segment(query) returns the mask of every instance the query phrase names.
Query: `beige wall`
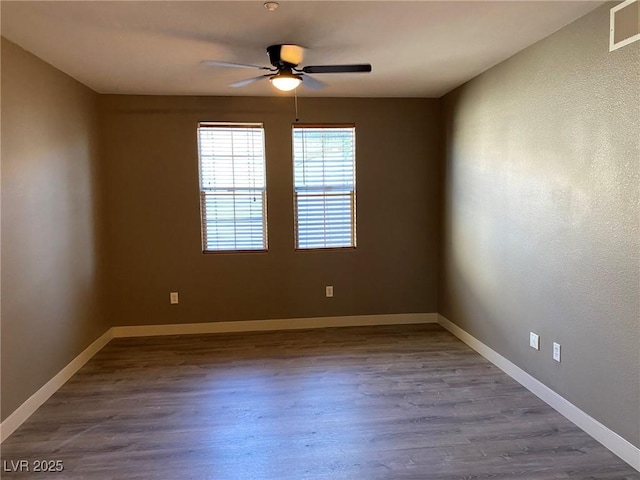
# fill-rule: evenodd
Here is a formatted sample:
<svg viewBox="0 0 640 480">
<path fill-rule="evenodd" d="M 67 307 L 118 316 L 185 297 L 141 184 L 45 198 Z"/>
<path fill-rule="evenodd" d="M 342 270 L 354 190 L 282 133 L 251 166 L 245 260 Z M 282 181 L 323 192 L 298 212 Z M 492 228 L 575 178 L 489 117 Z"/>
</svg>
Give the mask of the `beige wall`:
<svg viewBox="0 0 640 480">
<path fill-rule="evenodd" d="M 640 291 L 639 284 L 640 42 L 608 53 L 609 3 L 497 66 L 445 97 L 447 166 L 444 170 L 443 255 L 439 312 L 512 361 L 632 443 L 640 447 Z M 541 334 L 541 352 L 528 348 L 529 330 Z M 562 364 L 552 361 L 552 341 L 562 344 Z"/>
<path fill-rule="evenodd" d="M 158 324 L 436 311 L 439 138 L 439 101 L 424 99 L 299 99 L 301 122 L 355 123 L 357 148 L 357 226 L 358 246 L 355 250 L 295 252 L 292 185 L 291 126 L 294 119 L 293 97 L 250 98 L 102 96 L 101 112 L 108 210 L 109 280 L 109 316 L 116 325 Z M 196 129 L 198 121 L 264 122 L 265 130 L 267 173 L 269 252 L 265 254 L 201 254 Z M 169 305 L 169 291 L 179 291 L 180 305 Z M 325 285 L 334 285 L 335 298 L 325 298 Z"/>
<path fill-rule="evenodd" d="M 8 41 L 2 39 L 1 103 L 2 107 L 1 182 L 1 282 L 2 286 L 1 353 L 2 420 L 6 417 L 107 329 L 100 305 L 101 281 L 99 236 L 99 204 L 97 184 L 97 94 Z"/>
</svg>

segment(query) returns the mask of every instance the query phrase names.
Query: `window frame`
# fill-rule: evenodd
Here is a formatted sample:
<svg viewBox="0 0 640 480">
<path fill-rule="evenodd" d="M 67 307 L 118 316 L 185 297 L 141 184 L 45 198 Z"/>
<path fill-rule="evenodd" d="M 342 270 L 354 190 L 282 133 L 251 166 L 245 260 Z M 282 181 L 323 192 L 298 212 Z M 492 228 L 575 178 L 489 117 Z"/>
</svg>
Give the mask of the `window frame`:
<svg viewBox="0 0 640 480">
<path fill-rule="evenodd" d="M 203 254 L 208 255 L 243 254 L 259 254 L 268 252 L 267 189 L 266 146 L 266 133 L 263 122 L 234 122 L 212 121 L 198 121 L 196 130 L 198 165 L 198 176 L 200 223 L 201 250 Z M 259 128 L 262 132 L 262 163 L 264 183 L 261 194 L 262 198 L 262 224 L 263 248 L 249 249 L 227 249 L 211 250 L 207 249 L 207 233 L 205 221 L 205 214 L 204 201 L 207 193 L 203 186 L 201 146 L 200 129 L 204 127 L 223 128 Z"/>
<path fill-rule="evenodd" d="M 328 251 L 355 250 L 357 247 L 357 180 L 356 141 L 356 127 L 355 123 L 293 123 L 291 131 L 292 171 L 293 207 L 294 215 L 294 249 L 297 252 L 312 251 Z M 353 130 L 353 187 L 350 194 L 351 232 L 351 245 L 339 246 L 309 247 L 299 247 L 299 238 L 298 193 L 296 189 L 295 176 L 295 140 L 294 133 L 296 129 L 306 129 L 336 129 L 341 128 Z M 331 194 L 318 195 L 325 197 Z"/>
</svg>

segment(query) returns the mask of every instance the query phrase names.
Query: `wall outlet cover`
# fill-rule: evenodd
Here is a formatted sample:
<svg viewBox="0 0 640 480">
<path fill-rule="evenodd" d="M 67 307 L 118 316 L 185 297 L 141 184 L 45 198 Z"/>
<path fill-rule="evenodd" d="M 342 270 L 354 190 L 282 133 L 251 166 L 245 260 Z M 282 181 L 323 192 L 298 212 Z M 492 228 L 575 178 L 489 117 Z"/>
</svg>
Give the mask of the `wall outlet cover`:
<svg viewBox="0 0 640 480">
<path fill-rule="evenodd" d="M 178 304 L 179 302 L 178 292 L 171 292 L 170 295 L 170 304 Z"/>
<path fill-rule="evenodd" d="M 538 350 L 540 349 L 539 344 L 539 335 L 536 334 L 532 332 L 530 332 L 530 347 L 535 348 L 533 349 Z"/>
</svg>

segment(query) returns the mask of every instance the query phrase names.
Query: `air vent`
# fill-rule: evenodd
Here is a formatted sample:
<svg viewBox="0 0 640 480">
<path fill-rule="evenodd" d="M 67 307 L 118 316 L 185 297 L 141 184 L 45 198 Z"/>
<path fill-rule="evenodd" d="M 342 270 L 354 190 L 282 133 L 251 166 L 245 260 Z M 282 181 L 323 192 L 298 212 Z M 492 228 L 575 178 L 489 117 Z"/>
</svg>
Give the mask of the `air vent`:
<svg viewBox="0 0 640 480">
<path fill-rule="evenodd" d="M 627 0 L 610 9 L 610 46 L 609 50 L 613 51 L 636 41 L 640 40 L 640 5 L 638 0 Z"/>
</svg>

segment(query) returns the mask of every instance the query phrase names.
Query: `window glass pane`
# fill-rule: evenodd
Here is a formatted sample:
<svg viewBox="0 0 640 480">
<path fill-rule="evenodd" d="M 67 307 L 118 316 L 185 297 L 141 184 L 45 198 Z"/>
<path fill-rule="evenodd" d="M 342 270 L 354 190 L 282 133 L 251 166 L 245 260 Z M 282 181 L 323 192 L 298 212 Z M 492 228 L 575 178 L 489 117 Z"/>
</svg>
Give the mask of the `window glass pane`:
<svg viewBox="0 0 640 480">
<path fill-rule="evenodd" d="M 264 130 L 255 126 L 205 125 L 201 124 L 198 129 L 200 172 L 201 209 L 203 244 L 204 251 L 255 250 L 266 250 L 266 229 L 265 214 L 266 198 L 264 144 Z"/>
<path fill-rule="evenodd" d="M 351 127 L 294 127 L 293 133 L 294 183 L 296 202 L 296 230 L 297 248 L 335 248 L 355 246 L 355 129 Z"/>
</svg>

